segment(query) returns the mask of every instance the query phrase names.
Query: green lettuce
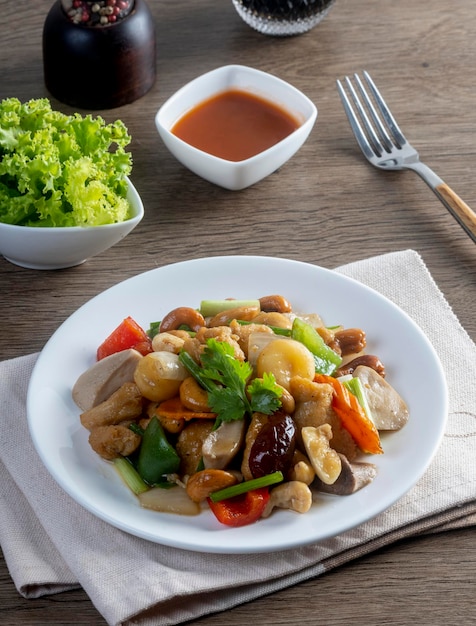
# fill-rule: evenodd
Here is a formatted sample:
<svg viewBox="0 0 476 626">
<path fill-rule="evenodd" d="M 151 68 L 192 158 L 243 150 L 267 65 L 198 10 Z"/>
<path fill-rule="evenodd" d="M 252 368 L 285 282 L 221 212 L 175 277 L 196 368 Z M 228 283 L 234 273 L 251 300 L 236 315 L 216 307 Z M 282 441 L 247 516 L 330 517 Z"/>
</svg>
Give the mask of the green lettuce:
<svg viewBox="0 0 476 626">
<path fill-rule="evenodd" d="M 126 197 L 128 184 L 126 179 L 132 168 L 132 156 L 125 149 L 131 140 L 126 127 L 121 120 L 108 124 L 99 116 L 94 118 L 90 115 L 82 116 L 78 113 L 68 115 L 53 110 L 48 99 L 33 99 L 23 104 L 17 98 L 9 98 L 0 102 L 0 221 L 11 224 L 34 226 L 95 226 L 123 221 L 130 216 L 130 206 Z"/>
</svg>

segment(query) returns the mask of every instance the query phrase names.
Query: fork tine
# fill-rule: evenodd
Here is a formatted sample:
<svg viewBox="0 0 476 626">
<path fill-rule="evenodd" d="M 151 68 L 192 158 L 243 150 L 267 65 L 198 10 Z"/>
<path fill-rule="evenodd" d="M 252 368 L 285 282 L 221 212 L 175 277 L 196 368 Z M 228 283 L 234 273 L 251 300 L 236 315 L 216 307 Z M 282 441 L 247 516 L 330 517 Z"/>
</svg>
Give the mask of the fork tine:
<svg viewBox="0 0 476 626">
<path fill-rule="evenodd" d="M 366 115 L 363 110 L 361 114 L 366 116 L 367 122 L 366 126 L 368 131 L 372 133 L 375 137 L 376 145 L 379 145 L 379 156 L 382 156 L 384 151 L 391 152 L 393 145 L 392 140 L 388 134 L 364 86 L 360 78 L 357 74 L 353 74 L 360 93 L 369 112 L 375 126 L 382 141 L 383 145 L 379 141 L 375 132 Z M 357 95 L 354 90 L 355 96 L 357 99 Z M 347 79 L 350 85 L 350 80 Z"/>
<path fill-rule="evenodd" d="M 393 135 L 396 144 L 401 148 L 407 143 L 407 141 L 391 112 L 375 84 L 367 71 L 362 72 L 366 80 L 382 115 Z"/>
<path fill-rule="evenodd" d="M 346 114 L 350 123 L 352 130 L 363 153 L 369 159 L 374 156 L 374 151 L 365 134 L 350 102 L 340 80 L 337 80 L 337 86 L 343 105 Z"/>
<path fill-rule="evenodd" d="M 380 121 L 376 115 L 376 111 L 372 109 L 371 103 L 365 90 L 358 76 L 354 75 L 360 92 L 375 124 L 378 128 L 379 134 L 383 141 L 383 145 L 370 120 L 360 98 L 349 77 L 345 77 L 347 85 L 364 126 L 366 132 L 374 151 L 378 156 L 382 156 L 385 150 L 389 150 L 390 139 L 385 135 L 385 131 L 381 125 Z"/>
</svg>

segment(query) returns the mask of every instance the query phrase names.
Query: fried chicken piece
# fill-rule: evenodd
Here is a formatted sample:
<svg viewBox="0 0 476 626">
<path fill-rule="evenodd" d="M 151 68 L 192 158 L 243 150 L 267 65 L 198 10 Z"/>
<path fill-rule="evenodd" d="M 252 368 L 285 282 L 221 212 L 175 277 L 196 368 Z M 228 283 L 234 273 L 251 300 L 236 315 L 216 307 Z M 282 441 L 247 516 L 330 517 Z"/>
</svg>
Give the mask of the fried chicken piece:
<svg viewBox="0 0 476 626">
<path fill-rule="evenodd" d="M 359 453 L 358 447 L 351 435 L 342 425 L 340 418 L 334 411 L 332 407 L 333 388 L 327 384 L 313 382 L 300 377 L 296 377 L 290 380 L 290 390 L 296 401 L 296 409 L 293 415 L 297 428 L 297 442 L 300 449 L 304 450 L 301 435 L 301 429 L 306 426 L 318 427 L 326 423 L 331 426 L 333 435 L 330 444 L 333 449 L 347 457 L 351 461 L 355 459 Z"/>
<path fill-rule="evenodd" d="M 143 398 L 137 386 L 132 381 L 124 384 L 105 401 L 86 411 L 80 415 L 81 424 L 90 431 L 97 427 L 116 424 L 129 419 L 135 420 L 142 414 L 143 408 Z"/>
<path fill-rule="evenodd" d="M 104 459 L 108 460 L 112 460 L 121 456 L 127 456 L 133 453 L 139 446 L 142 438 L 124 425 L 108 425 L 95 427 L 91 432 L 89 438 L 89 442 L 93 450 Z"/>
</svg>

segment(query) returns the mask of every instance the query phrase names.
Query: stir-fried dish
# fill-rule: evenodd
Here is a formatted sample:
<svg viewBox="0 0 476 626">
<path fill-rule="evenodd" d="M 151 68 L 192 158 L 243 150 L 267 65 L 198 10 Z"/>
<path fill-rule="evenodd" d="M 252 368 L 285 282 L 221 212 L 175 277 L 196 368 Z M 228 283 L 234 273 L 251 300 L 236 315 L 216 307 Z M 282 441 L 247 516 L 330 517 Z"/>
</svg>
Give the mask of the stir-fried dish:
<svg viewBox="0 0 476 626">
<path fill-rule="evenodd" d="M 145 508 L 193 516 L 208 506 L 220 522 L 234 527 L 252 523 L 280 508 L 306 514 L 319 492 L 347 497 L 370 483 L 378 471 L 365 455 L 382 455 L 381 432 L 400 430 L 409 419 L 406 404 L 385 377 L 385 367 L 377 355 L 367 354 L 365 330 L 326 325 L 317 313 L 299 314 L 282 295 L 272 295 L 253 300 L 205 300 L 198 309 L 184 306 L 174 309 L 146 331 L 129 316 L 98 346 L 96 363 L 80 376 L 73 389 L 73 398 L 81 410 L 81 423 L 89 432 L 89 442 L 94 451 L 114 466 Z"/>
</svg>

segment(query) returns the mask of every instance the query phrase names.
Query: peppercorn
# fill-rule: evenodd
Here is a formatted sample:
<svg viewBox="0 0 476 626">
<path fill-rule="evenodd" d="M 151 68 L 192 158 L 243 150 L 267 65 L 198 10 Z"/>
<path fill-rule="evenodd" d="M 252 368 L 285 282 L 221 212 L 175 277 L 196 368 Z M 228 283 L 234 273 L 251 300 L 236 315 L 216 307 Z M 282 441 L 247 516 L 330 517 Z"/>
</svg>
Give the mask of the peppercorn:
<svg viewBox="0 0 476 626">
<path fill-rule="evenodd" d="M 74 23 L 89 27 L 101 27 L 111 25 L 124 18 L 130 13 L 134 5 L 134 0 L 61 0 L 63 9 L 70 20 Z"/>
</svg>

